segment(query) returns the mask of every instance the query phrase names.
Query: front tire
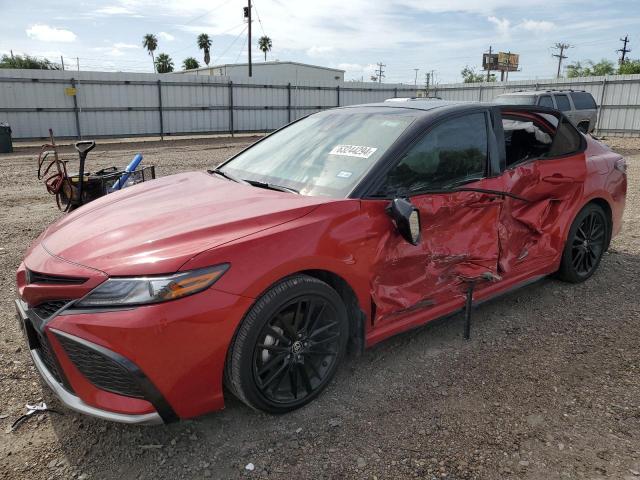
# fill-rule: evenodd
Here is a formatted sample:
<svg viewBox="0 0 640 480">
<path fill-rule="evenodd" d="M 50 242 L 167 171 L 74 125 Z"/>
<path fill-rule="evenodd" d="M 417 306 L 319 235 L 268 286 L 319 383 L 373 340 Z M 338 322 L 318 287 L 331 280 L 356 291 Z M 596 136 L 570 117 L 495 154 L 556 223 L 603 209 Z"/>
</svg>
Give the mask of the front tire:
<svg viewBox="0 0 640 480">
<path fill-rule="evenodd" d="M 347 311 L 339 295 L 328 284 L 308 275 L 296 275 L 280 282 L 263 294 L 246 315 L 235 336 L 227 358 L 226 373 L 226 385 L 239 399 L 252 408 L 270 413 L 284 413 L 301 407 L 317 397 L 332 379 L 345 352 L 349 333 Z"/>
<path fill-rule="evenodd" d="M 560 279 L 573 283 L 580 283 L 590 278 L 597 269 L 608 244 L 609 228 L 609 221 L 603 209 L 599 206 L 593 203 L 584 207 L 577 215 L 570 229 L 565 246 L 558 275 Z"/>
</svg>

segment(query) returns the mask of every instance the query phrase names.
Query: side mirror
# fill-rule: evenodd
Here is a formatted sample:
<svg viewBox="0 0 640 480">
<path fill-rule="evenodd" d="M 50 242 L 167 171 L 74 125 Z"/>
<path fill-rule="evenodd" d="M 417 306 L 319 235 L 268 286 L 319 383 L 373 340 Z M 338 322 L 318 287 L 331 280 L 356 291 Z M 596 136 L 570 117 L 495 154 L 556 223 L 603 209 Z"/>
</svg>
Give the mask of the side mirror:
<svg viewBox="0 0 640 480">
<path fill-rule="evenodd" d="M 393 220 L 398 231 L 406 241 L 414 245 L 419 244 L 421 229 L 420 218 L 418 209 L 408 200 L 400 198 L 396 198 L 391 203 L 386 210 L 389 215 Z"/>
</svg>

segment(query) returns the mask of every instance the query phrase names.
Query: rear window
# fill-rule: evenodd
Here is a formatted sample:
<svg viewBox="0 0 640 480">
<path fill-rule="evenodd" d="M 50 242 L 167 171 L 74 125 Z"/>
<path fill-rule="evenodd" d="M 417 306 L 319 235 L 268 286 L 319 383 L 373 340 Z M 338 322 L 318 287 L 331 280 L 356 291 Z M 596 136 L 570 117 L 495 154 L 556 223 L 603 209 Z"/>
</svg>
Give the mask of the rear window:
<svg viewBox="0 0 640 480">
<path fill-rule="evenodd" d="M 577 110 L 590 109 L 596 109 L 596 103 L 591 94 L 586 92 L 572 92 L 571 95 L 574 105 Z"/>
<path fill-rule="evenodd" d="M 536 100 L 534 95 L 501 95 L 495 98 L 495 102 L 499 104 L 514 105 L 535 105 L 535 100 Z"/>
<path fill-rule="evenodd" d="M 544 107 L 555 108 L 552 97 L 549 95 L 544 95 L 539 98 L 538 105 Z"/>
<path fill-rule="evenodd" d="M 567 95 L 561 94 L 563 95 L 556 95 L 555 98 L 557 106 L 557 109 L 563 112 L 571 110 L 571 106 L 568 98 Z"/>
</svg>

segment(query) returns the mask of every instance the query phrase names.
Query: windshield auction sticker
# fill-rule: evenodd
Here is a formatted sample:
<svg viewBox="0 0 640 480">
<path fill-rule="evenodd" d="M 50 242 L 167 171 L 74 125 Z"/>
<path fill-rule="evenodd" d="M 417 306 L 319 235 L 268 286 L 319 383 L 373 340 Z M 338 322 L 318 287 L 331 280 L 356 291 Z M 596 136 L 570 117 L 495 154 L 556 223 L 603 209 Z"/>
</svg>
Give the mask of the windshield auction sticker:
<svg viewBox="0 0 640 480">
<path fill-rule="evenodd" d="M 328 154 L 334 155 L 363 158 L 367 159 L 378 149 L 374 147 L 351 145 L 336 145 Z"/>
</svg>

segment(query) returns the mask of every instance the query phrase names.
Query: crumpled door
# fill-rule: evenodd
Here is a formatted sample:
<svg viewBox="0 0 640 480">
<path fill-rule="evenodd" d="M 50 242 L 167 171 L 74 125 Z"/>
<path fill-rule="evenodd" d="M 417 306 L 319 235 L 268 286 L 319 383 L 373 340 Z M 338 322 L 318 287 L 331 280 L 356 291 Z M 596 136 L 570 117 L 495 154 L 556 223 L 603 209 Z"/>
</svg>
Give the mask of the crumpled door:
<svg viewBox="0 0 640 480">
<path fill-rule="evenodd" d="M 500 247 L 499 274 L 509 275 L 549 265 L 558 260 L 564 247 L 566 234 L 581 204 L 583 193 L 583 183 L 586 177 L 586 167 L 584 153 L 567 157 L 533 161 L 508 170 L 503 174 L 504 190 L 527 200 L 527 202 L 509 197 L 505 198 L 499 222 L 499 239 Z"/>
<path fill-rule="evenodd" d="M 371 295 L 377 310 L 376 323 L 384 323 L 394 320 L 400 314 L 437 306 L 464 296 L 466 291 L 465 281 L 496 274 L 499 255 L 498 229 L 502 200 L 494 195 L 475 192 L 455 192 L 444 194 L 428 194 L 411 197 L 411 201 L 419 209 L 422 229 L 420 243 L 416 246 L 410 244 L 401 237 L 388 219 L 384 219 L 385 232 L 380 236 L 372 266 Z"/>
</svg>

